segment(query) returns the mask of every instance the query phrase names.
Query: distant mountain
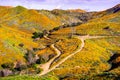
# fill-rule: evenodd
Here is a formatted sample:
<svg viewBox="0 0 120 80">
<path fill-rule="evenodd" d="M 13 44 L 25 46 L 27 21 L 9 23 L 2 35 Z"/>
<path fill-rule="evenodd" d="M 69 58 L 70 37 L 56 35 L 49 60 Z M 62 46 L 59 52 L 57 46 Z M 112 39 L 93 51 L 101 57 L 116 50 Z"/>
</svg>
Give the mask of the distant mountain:
<svg viewBox="0 0 120 80">
<path fill-rule="evenodd" d="M 81 13 L 85 13 L 86 11 L 85 10 L 77 9 L 69 9 L 66 11 L 70 12 Z"/>
<path fill-rule="evenodd" d="M 0 6 L 0 8 L 14 8 L 11 6 Z"/>
<path fill-rule="evenodd" d="M 51 11 L 41 10 L 39 12 L 45 15 L 51 19 L 55 21 L 62 23 L 61 24 L 65 23 L 63 24 L 69 24 L 73 23 L 82 22 L 79 18 L 78 20 L 78 17 L 74 16 L 78 14 L 75 13 L 73 14 L 65 10 L 57 9 L 55 9 Z"/>
<path fill-rule="evenodd" d="M 94 18 L 98 17 L 98 18 L 103 16 L 115 13 L 120 11 L 120 4 L 117 5 L 109 9 L 103 11 L 97 12 L 94 14 L 93 15 Z"/>
<path fill-rule="evenodd" d="M 120 4 L 117 5 L 111 8 L 106 10 L 108 13 L 115 13 L 119 11 L 120 11 Z"/>
</svg>

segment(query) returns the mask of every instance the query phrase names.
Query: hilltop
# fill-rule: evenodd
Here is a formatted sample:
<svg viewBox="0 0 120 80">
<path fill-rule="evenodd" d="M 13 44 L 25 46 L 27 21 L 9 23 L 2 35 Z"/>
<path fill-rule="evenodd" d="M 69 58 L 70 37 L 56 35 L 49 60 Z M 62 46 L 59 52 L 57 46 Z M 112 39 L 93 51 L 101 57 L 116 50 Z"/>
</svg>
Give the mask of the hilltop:
<svg viewBox="0 0 120 80">
<path fill-rule="evenodd" d="M 69 9 L 66 11 L 70 12 L 81 13 L 85 13 L 86 11 L 85 10 L 77 9 Z"/>
</svg>

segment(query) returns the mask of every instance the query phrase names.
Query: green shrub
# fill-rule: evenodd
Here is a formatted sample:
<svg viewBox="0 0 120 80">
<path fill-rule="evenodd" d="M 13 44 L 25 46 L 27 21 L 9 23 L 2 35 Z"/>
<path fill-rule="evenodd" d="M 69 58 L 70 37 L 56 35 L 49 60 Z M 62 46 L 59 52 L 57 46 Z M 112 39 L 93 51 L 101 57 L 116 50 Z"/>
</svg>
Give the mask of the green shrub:
<svg viewBox="0 0 120 80">
<path fill-rule="evenodd" d="M 34 31 L 32 38 L 35 38 L 33 39 L 37 38 L 41 38 L 45 35 L 43 33 L 37 32 L 39 33 L 35 32 Z"/>
<path fill-rule="evenodd" d="M 5 69 L 10 68 L 8 69 L 13 69 L 14 65 L 13 63 L 5 63 L 0 66 Z"/>
</svg>

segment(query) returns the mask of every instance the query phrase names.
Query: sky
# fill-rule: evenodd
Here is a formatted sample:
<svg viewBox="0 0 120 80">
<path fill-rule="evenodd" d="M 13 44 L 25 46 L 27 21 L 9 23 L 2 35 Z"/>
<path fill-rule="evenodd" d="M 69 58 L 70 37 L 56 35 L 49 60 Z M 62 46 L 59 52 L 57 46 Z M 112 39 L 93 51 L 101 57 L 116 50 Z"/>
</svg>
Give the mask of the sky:
<svg viewBox="0 0 120 80">
<path fill-rule="evenodd" d="M 88 11 L 101 11 L 112 7 L 118 4 L 120 4 L 120 0 L 0 0 L 0 5 L 3 6 L 16 6 L 20 5 L 30 9 L 45 9 L 49 10 L 56 9 L 82 9 Z"/>
</svg>

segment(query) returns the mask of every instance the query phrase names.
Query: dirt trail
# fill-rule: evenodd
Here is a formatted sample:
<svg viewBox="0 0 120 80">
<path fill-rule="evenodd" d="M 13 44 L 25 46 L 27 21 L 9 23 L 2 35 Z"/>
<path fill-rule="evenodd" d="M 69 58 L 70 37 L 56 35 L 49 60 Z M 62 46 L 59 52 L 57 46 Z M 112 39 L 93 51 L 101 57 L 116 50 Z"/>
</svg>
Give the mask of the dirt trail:
<svg viewBox="0 0 120 80">
<path fill-rule="evenodd" d="M 86 35 L 88 36 L 76 36 L 77 39 L 81 40 L 81 44 L 78 45 L 78 49 L 74 52 L 72 53 L 68 56 L 63 59 L 59 62 L 57 63 L 59 64 L 57 64 L 51 68 L 50 67 L 52 63 L 53 63 L 55 59 L 59 57 L 61 55 L 61 51 L 58 50 L 54 45 L 53 43 L 51 46 L 51 48 L 58 54 L 56 56 L 46 63 L 45 64 L 41 64 L 40 68 L 44 69 L 43 70 L 39 75 L 39 76 L 44 75 L 53 70 L 57 68 L 56 67 L 60 66 L 60 65 L 73 56 L 77 53 L 79 52 L 84 48 L 85 44 L 85 40 L 88 39 L 98 38 L 102 38 L 106 36 L 92 36 Z"/>
<path fill-rule="evenodd" d="M 42 64 L 38 67 L 43 69 L 42 73 L 39 74 L 42 75 L 46 74 L 46 72 L 48 72 L 51 65 L 54 61 L 54 60 L 60 56 L 61 54 L 60 50 L 57 49 L 53 43 L 50 47 L 52 48 L 50 49 L 53 49 L 57 55 L 47 62 L 48 63 Z"/>
</svg>

